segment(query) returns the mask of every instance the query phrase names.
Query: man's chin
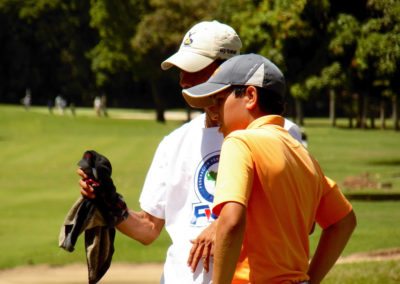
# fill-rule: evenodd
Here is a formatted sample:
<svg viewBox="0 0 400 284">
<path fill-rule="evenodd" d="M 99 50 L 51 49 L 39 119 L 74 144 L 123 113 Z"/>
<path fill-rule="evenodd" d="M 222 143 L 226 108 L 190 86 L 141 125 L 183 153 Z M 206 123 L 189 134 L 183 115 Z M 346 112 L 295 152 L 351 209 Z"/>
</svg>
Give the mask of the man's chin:
<svg viewBox="0 0 400 284">
<path fill-rule="evenodd" d="M 226 130 L 221 126 L 220 125 L 218 130 L 222 135 L 223 133 L 224 138 L 225 137 L 230 133 L 226 133 Z"/>
</svg>

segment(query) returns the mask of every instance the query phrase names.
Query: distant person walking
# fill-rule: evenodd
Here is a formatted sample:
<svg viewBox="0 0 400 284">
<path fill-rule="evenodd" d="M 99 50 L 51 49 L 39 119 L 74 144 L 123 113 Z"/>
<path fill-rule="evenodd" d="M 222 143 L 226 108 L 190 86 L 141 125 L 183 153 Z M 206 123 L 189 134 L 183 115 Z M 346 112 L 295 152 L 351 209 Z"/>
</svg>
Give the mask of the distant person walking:
<svg viewBox="0 0 400 284">
<path fill-rule="evenodd" d="M 25 95 L 21 100 L 21 102 L 26 110 L 29 110 L 31 105 L 32 100 L 31 93 L 30 89 L 28 88 L 27 87 L 25 94 Z"/>
<path fill-rule="evenodd" d="M 55 105 L 58 110 L 59 113 L 63 115 L 65 114 L 65 110 L 67 106 L 67 102 L 66 101 L 61 95 L 57 95 L 57 97 L 55 99 Z"/>
<path fill-rule="evenodd" d="M 102 97 L 96 96 L 93 103 L 94 105 L 94 109 L 97 116 L 100 117 L 101 115 L 101 98 Z"/>
<path fill-rule="evenodd" d="M 75 118 L 76 114 L 76 108 L 74 103 L 72 101 L 69 105 L 70 110 L 73 117 L 74 116 Z"/>
<path fill-rule="evenodd" d="M 53 108 L 54 106 L 52 98 L 51 100 L 50 98 L 47 102 L 47 106 L 50 114 L 53 114 Z"/>
<path fill-rule="evenodd" d="M 94 109 L 97 116 L 100 117 L 102 116 L 107 117 L 108 115 L 106 106 L 107 104 L 107 100 L 106 95 L 102 94 L 104 95 L 98 96 L 96 96 L 93 103 L 94 105 Z"/>
<path fill-rule="evenodd" d="M 100 106 L 101 110 L 101 114 L 105 117 L 109 116 L 108 115 L 107 110 L 107 98 L 105 94 L 104 93 L 101 97 L 101 102 Z"/>
</svg>

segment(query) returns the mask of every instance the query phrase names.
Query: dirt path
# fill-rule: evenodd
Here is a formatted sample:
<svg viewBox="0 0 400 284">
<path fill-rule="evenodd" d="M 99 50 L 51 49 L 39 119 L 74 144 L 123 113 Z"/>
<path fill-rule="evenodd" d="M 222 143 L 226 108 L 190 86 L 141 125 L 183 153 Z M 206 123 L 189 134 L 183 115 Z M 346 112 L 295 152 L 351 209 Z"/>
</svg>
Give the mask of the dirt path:
<svg viewBox="0 0 400 284">
<path fill-rule="evenodd" d="M 7 270 L 0 270 L 0 284 L 87 284 L 87 269 L 85 265 L 75 264 L 77 265 L 71 265 L 59 267 L 53 267 L 46 265 L 19 267 Z M 131 264 L 113 263 L 111 267 L 100 283 L 105 284 L 154 284 L 159 283 L 160 276 L 162 272 L 162 264 Z M 394 249 L 382 250 L 366 253 L 359 253 L 347 256 L 339 259 L 337 264 L 371 261 L 396 260 L 400 260 L 400 247 Z"/>
<path fill-rule="evenodd" d="M 59 267 L 53 267 L 46 265 L 19 267 L 13 269 L 0 271 L 0 284 L 87 284 L 87 265 L 75 264 Z M 108 271 L 99 283 L 104 284 L 151 284 L 159 283 L 160 276 L 162 272 L 162 264 L 129 264 L 113 263 Z"/>
<path fill-rule="evenodd" d="M 363 253 L 358 253 L 354 254 L 344 257 L 340 258 L 337 263 L 339 264 L 346 263 L 364 262 L 371 261 L 375 261 L 396 260 L 400 260 L 400 248 L 394 248 L 392 249 L 380 250 L 371 252 Z"/>
</svg>

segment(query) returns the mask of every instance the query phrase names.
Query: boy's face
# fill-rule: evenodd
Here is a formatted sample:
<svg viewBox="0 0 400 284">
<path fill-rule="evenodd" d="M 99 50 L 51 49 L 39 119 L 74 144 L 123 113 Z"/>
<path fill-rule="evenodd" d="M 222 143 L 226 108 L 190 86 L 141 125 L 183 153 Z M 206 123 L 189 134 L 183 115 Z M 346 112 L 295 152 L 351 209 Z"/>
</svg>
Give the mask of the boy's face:
<svg viewBox="0 0 400 284">
<path fill-rule="evenodd" d="M 248 99 L 246 95 L 238 97 L 235 96 L 235 91 L 231 88 L 230 88 L 215 95 L 214 100 L 218 110 L 219 125 L 220 125 L 219 131 L 226 137 L 230 132 L 237 130 L 244 129 L 247 127 L 249 119 L 248 118 L 249 113 L 248 113 L 246 105 Z"/>
</svg>

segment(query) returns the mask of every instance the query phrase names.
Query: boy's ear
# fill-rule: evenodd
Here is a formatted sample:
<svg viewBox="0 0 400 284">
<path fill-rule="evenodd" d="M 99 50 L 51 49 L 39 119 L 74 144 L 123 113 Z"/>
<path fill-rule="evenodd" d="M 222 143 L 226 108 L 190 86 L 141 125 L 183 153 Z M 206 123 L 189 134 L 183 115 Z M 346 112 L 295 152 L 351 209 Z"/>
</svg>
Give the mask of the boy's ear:
<svg viewBox="0 0 400 284">
<path fill-rule="evenodd" d="M 246 91 L 245 96 L 247 97 L 246 108 L 246 109 L 251 110 L 255 109 L 257 105 L 258 99 L 258 95 L 257 88 L 253 86 L 248 86 L 246 89 Z"/>
</svg>

